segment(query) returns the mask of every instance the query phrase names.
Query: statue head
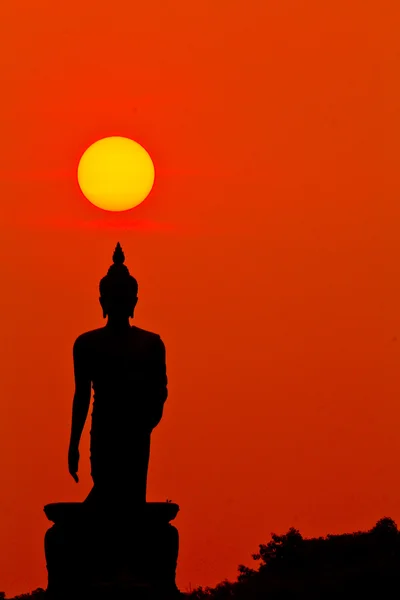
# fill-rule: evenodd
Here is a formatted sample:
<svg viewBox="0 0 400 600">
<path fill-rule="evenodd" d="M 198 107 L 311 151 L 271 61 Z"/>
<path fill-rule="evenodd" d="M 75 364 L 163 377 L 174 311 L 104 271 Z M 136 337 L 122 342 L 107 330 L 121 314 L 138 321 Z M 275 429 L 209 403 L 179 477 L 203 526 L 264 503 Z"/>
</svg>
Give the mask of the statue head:
<svg viewBox="0 0 400 600">
<path fill-rule="evenodd" d="M 101 279 L 99 288 L 100 292 L 100 296 L 99 300 L 103 310 L 103 317 L 119 318 L 123 319 L 133 317 L 135 308 L 138 298 L 138 284 L 135 278 L 130 275 L 128 268 L 124 265 L 125 257 L 119 242 L 118 242 L 113 255 L 113 263 L 108 270 L 107 275 Z"/>
</svg>

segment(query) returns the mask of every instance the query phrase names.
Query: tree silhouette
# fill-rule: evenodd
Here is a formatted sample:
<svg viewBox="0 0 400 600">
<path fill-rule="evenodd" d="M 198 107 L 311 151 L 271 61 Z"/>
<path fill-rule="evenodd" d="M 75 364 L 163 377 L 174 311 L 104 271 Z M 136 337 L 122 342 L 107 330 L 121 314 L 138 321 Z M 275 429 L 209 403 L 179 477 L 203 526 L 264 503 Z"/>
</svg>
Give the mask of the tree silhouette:
<svg viewBox="0 0 400 600">
<path fill-rule="evenodd" d="M 384 517 L 379 520 L 376 524 L 371 530 L 372 533 L 379 534 L 394 536 L 398 533 L 397 525 L 394 520 L 389 517 Z"/>
<path fill-rule="evenodd" d="M 388 598 L 392 588 L 400 592 L 398 578 L 400 570 L 400 534 L 394 521 L 388 517 L 384 517 L 369 531 L 307 539 L 303 538 L 299 531 L 292 526 L 285 535 L 271 534 L 271 539 L 268 543 L 259 545 L 259 551 L 251 556 L 254 560 L 259 562 L 257 570 L 239 564 L 237 580 L 233 582 L 225 581 L 213 588 L 197 588 L 188 597 L 194 600 L 282 600 L 316 600 L 322 598 L 326 600 L 346 600 L 352 598 L 373 595 L 378 598 Z"/>
</svg>

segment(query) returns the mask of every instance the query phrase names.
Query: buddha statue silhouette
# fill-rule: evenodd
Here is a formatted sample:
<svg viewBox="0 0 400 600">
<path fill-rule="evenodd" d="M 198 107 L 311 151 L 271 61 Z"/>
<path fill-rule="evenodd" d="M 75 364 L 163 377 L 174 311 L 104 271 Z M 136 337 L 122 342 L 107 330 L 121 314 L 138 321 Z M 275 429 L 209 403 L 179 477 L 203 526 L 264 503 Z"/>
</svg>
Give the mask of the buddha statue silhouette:
<svg viewBox="0 0 400 600">
<path fill-rule="evenodd" d="M 76 340 L 73 346 L 75 385 L 72 414 L 72 423 L 68 459 L 69 473 L 78 483 L 79 443 L 89 410 L 92 387 L 94 392 L 90 440 L 91 474 L 94 485 L 85 502 L 138 505 L 145 503 L 151 432 L 161 420 L 168 393 L 167 384 L 165 346 L 159 335 L 130 324 L 138 299 L 138 284 L 124 263 L 125 257 L 119 242 L 113 254 L 113 263 L 107 274 L 100 282 L 100 303 L 107 322 L 105 326 L 82 334 Z"/>
</svg>

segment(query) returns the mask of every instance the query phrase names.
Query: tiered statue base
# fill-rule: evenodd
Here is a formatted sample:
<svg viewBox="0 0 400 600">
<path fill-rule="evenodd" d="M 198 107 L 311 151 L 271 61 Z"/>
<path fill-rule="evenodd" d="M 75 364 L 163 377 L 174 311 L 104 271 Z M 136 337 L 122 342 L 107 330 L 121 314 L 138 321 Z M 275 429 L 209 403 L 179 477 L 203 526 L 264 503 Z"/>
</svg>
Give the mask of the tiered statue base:
<svg viewBox="0 0 400 600">
<path fill-rule="evenodd" d="M 60 503 L 45 505 L 45 515 L 55 524 L 45 534 L 45 551 L 48 574 L 47 595 L 54 600 L 86 598 L 121 600 L 127 598 L 134 600 L 174 600 L 180 597 L 175 581 L 179 542 L 177 529 L 170 524 L 179 510 L 179 505 L 168 503 L 147 503 L 141 507 L 131 507 L 131 511 L 116 507 L 112 509 L 95 509 L 86 503 Z"/>
</svg>

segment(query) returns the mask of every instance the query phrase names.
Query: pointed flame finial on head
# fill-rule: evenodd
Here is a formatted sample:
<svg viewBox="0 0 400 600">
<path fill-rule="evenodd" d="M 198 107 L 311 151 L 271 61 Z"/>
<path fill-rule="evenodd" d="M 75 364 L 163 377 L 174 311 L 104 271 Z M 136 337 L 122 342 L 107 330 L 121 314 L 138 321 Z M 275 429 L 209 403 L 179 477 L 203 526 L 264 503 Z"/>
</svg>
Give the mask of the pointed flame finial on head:
<svg viewBox="0 0 400 600">
<path fill-rule="evenodd" d="M 122 277 L 129 275 L 129 270 L 124 263 L 125 259 L 125 255 L 122 249 L 120 242 L 118 242 L 115 248 L 113 255 L 113 263 L 108 270 L 108 275 L 115 277 L 115 276 Z"/>
<path fill-rule="evenodd" d="M 113 256 L 113 263 L 116 264 L 123 264 L 125 260 L 125 256 L 121 246 L 120 242 L 118 242 L 114 251 Z"/>
<path fill-rule="evenodd" d="M 104 297 L 110 297 L 115 295 L 119 295 L 137 296 L 138 286 L 136 279 L 130 275 L 128 267 L 124 264 L 125 258 L 120 242 L 118 242 L 113 253 L 113 263 L 109 268 L 106 276 L 101 279 L 100 284 L 100 294 Z"/>
</svg>

